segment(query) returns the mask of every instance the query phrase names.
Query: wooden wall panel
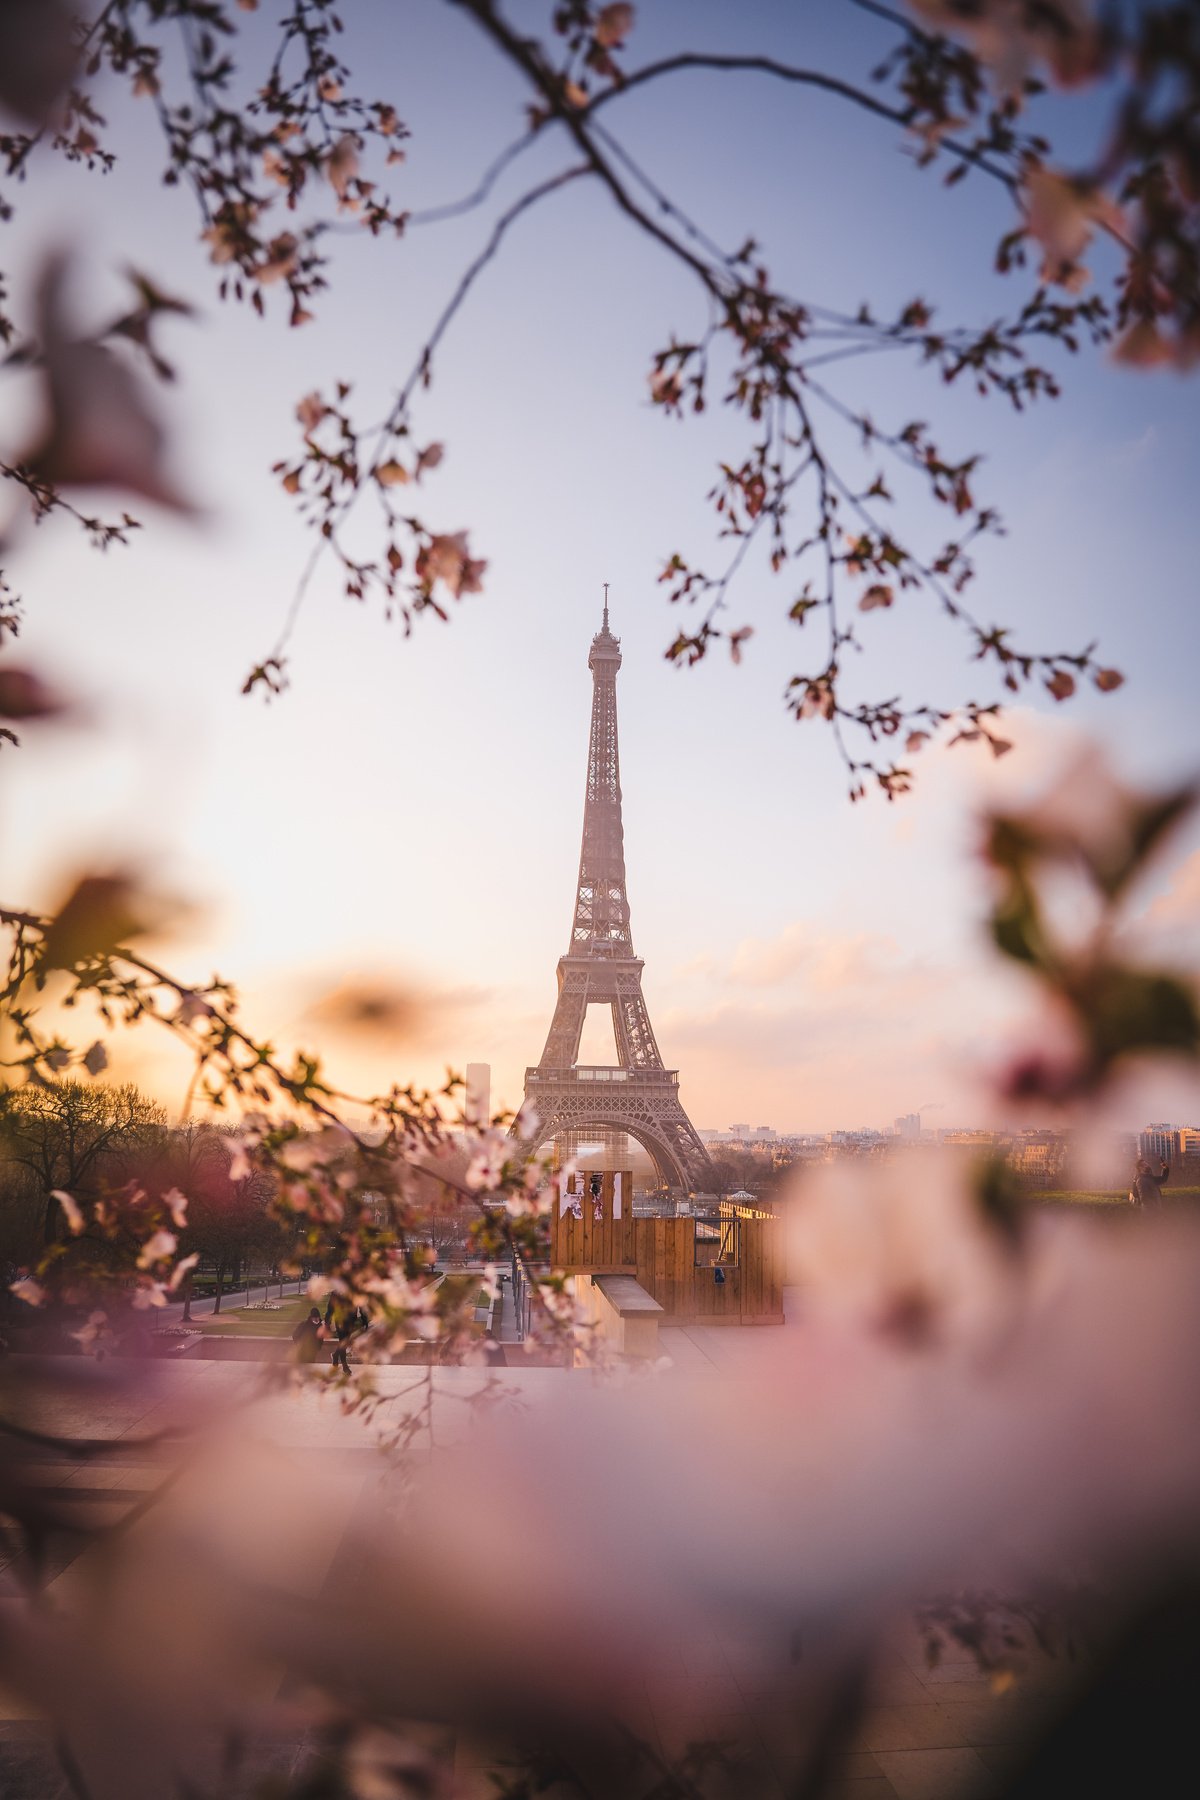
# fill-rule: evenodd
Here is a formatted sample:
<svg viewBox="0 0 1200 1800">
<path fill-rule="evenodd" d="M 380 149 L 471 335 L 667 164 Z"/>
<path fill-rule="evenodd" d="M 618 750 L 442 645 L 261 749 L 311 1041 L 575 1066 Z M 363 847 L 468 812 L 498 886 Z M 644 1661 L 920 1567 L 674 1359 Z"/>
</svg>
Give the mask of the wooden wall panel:
<svg viewBox="0 0 1200 1800">
<path fill-rule="evenodd" d="M 613 1174 L 605 1171 L 602 1180 L 601 1198 L 603 1217 L 598 1222 L 594 1217 L 593 1200 L 589 1190 L 582 1197 L 582 1218 L 577 1219 L 570 1213 L 560 1214 L 557 1184 L 553 1187 L 553 1200 L 550 1224 L 552 1266 L 569 1271 L 605 1269 L 611 1271 L 632 1270 L 636 1263 L 635 1232 L 636 1223 L 632 1213 L 632 1175 L 627 1170 L 624 1174 L 624 1188 L 621 1220 L 613 1219 Z"/>
<path fill-rule="evenodd" d="M 602 1190 L 604 1219 L 594 1220 L 591 1193 L 584 1193 L 582 1219 L 557 1214 L 557 1195 L 550 1224 L 553 1265 L 568 1271 L 629 1271 L 665 1309 L 668 1322 L 726 1323 L 781 1322 L 784 1248 L 781 1221 L 770 1217 L 743 1218 L 740 1222 L 738 1264 L 725 1267 L 725 1283 L 715 1283 L 712 1265 L 695 1266 L 695 1221 L 690 1218 L 633 1218 L 631 1199 L 624 1200 L 622 1220 L 612 1218 L 612 1176 L 606 1174 Z M 626 1177 L 625 1196 L 632 1194 L 632 1178 Z"/>
</svg>

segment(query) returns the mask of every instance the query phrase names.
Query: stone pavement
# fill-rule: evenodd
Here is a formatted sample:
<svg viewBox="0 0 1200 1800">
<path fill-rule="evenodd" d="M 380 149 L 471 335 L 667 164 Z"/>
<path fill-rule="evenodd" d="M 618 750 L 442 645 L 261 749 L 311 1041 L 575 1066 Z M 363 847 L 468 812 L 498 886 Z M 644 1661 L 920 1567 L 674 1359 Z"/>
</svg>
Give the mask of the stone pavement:
<svg viewBox="0 0 1200 1800">
<path fill-rule="evenodd" d="M 997 1790 L 1021 1740 L 1065 1690 L 1069 1671 L 1050 1658 L 1037 1658 L 1014 1692 L 996 1696 L 974 1663 L 964 1660 L 928 1669 L 915 1628 L 901 1624 L 875 1670 L 869 1711 L 838 1771 L 834 1800 L 979 1800 Z M 151 1433 L 183 1398 L 221 1412 L 253 1393 L 259 1371 L 244 1364 L 188 1362 L 151 1366 L 136 1404 L 64 1399 L 46 1428 L 110 1438 L 112 1445 L 91 1459 L 48 1457 L 29 1466 L 29 1481 L 55 1502 L 62 1524 L 51 1540 L 46 1572 L 51 1596 L 69 1589 L 81 1543 L 71 1525 L 125 1525 L 136 1533 L 173 1466 L 160 1451 L 128 1442 Z M 647 1688 L 640 1730 L 664 1756 L 677 1752 L 691 1739 L 733 1737 L 744 1745 L 757 1781 L 746 1790 L 783 1800 L 795 1762 L 798 1724 L 788 1646 L 779 1646 L 779 1682 L 763 1686 L 760 1648 L 731 1630 L 691 1634 L 667 1653 Z M 338 1574 L 342 1545 L 360 1508 L 369 1517 L 380 1501 L 381 1466 L 364 1427 L 323 1397 L 283 1392 L 254 1402 L 255 1440 L 272 1443 L 338 1477 L 313 1512 L 312 1538 L 299 1557 L 290 1546 L 286 1567 L 301 1570 L 309 1598 Z M 0 1791 L 6 1800 L 65 1800 L 67 1789 L 50 1752 L 48 1725 L 0 1692 Z M 720 1380 L 748 1380 L 771 1354 L 772 1331 L 763 1327 L 664 1328 L 661 1345 L 684 1375 L 702 1371 Z M 432 1384 L 434 1427 L 439 1444 L 449 1444 L 471 1428 L 470 1398 L 485 1377 L 476 1370 L 392 1368 L 378 1375 L 398 1411 L 416 1405 L 427 1380 Z M 529 1406 L 581 1376 L 568 1370 L 521 1367 L 516 1356 L 499 1378 Z M 461 1738 L 452 1748 L 463 1793 L 493 1796 L 491 1748 Z M 284 1774 L 309 1752 L 296 1742 L 262 1747 L 261 1770 Z M 11 1561 L 0 1565 L 0 1610 L 18 1604 Z M 748 1676 L 752 1657 L 760 1659 L 754 1681 Z"/>
</svg>

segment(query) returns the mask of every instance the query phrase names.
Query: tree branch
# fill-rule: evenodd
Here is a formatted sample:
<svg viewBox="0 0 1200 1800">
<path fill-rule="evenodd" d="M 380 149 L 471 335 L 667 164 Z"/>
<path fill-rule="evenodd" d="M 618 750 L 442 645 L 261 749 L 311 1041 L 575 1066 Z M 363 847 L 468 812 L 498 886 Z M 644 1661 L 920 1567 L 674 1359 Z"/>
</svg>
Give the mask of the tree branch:
<svg viewBox="0 0 1200 1800">
<path fill-rule="evenodd" d="M 767 56 L 744 56 L 689 52 L 666 58 L 625 75 L 621 82 L 599 92 L 579 115 L 586 120 L 607 103 L 648 82 L 667 75 L 695 70 L 765 74 L 791 84 L 807 86 L 832 94 L 906 130 L 912 128 L 913 108 L 898 108 L 841 79 L 816 70 L 785 64 Z M 1015 194 L 1017 183 L 1013 176 L 978 151 L 954 138 L 942 137 L 939 145 L 958 159 L 980 169 Z M 470 4 L 472 10 L 480 10 L 473 0 L 451 0 L 456 4 Z"/>
</svg>

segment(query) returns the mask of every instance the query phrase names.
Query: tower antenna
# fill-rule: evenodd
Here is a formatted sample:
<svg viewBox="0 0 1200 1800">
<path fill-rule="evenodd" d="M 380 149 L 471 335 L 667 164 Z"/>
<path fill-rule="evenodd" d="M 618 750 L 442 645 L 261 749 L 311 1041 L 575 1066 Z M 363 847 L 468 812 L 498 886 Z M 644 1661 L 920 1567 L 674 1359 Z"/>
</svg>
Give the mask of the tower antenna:
<svg viewBox="0 0 1200 1800">
<path fill-rule="evenodd" d="M 607 631 L 609 627 L 608 604 L 609 583 L 603 583 L 604 595 L 603 620 L 603 629 Z"/>
</svg>

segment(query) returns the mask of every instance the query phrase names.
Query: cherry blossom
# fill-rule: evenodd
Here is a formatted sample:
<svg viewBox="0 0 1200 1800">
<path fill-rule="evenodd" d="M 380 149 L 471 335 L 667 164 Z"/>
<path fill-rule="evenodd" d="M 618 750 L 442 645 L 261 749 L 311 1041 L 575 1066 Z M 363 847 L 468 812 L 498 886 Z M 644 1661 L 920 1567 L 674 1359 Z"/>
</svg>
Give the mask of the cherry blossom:
<svg viewBox="0 0 1200 1800">
<path fill-rule="evenodd" d="M 71 331 L 64 314 L 68 259 L 58 254 L 47 264 L 40 286 L 40 322 L 49 423 L 45 438 L 26 457 L 44 481 L 55 485 L 115 488 L 139 495 L 179 512 L 194 512 L 193 505 L 164 471 L 166 435 L 135 375 L 110 350 Z"/>
<path fill-rule="evenodd" d="M 53 1198 L 57 1200 L 65 1216 L 70 1233 L 76 1237 L 84 1231 L 86 1222 L 83 1213 L 75 1199 L 64 1190 L 56 1189 L 52 1191 Z"/>
<path fill-rule="evenodd" d="M 186 1228 L 187 1220 L 188 1199 L 178 1188 L 172 1187 L 164 1193 L 163 1200 L 177 1229 L 181 1231 Z"/>
<path fill-rule="evenodd" d="M 112 1331 L 107 1313 L 98 1309 L 91 1312 L 82 1328 L 69 1332 L 69 1336 L 79 1343 L 84 1355 L 94 1355 L 116 1342 L 115 1337 Z"/>
<path fill-rule="evenodd" d="M 137 1259 L 137 1267 L 144 1270 L 173 1256 L 177 1246 L 177 1236 L 172 1232 L 162 1229 L 153 1233 L 142 1246 Z"/>
</svg>

